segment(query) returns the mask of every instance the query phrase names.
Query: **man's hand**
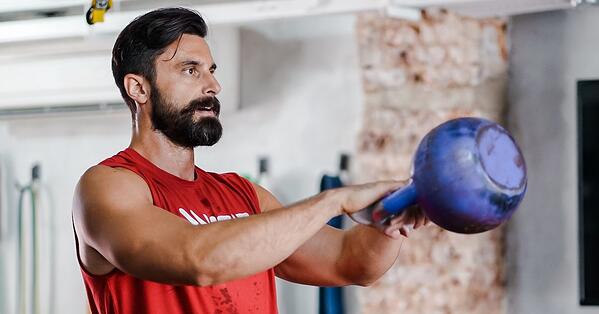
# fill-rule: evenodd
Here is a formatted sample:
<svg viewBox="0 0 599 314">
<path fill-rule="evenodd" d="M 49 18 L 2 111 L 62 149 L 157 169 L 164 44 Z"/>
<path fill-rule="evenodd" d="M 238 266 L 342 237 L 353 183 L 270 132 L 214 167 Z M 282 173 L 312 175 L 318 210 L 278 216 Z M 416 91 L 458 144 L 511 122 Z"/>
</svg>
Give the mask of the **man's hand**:
<svg viewBox="0 0 599 314">
<path fill-rule="evenodd" d="M 349 214 L 357 212 L 376 202 L 385 196 L 404 186 L 406 182 L 404 181 L 379 181 L 377 182 L 344 187 L 332 190 L 338 198 L 341 212 L 338 214 Z"/>
<path fill-rule="evenodd" d="M 338 189 L 337 193 L 341 200 L 341 209 L 343 213 L 349 214 L 357 212 L 378 201 L 385 196 L 401 188 L 406 185 L 408 181 L 380 181 L 366 184 L 351 186 Z M 413 206 L 408 208 L 400 215 L 392 219 L 386 227 L 382 231 L 389 237 L 396 239 L 403 235 L 407 238 L 411 229 L 417 229 L 422 226 L 426 225 L 430 222 L 419 206 Z"/>
<path fill-rule="evenodd" d="M 394 218 L 390 221 L 389 225 L 385 227 L 384 232 L 389 237 L 396 239 L 402 235 L 407 238 L 411 229 L 415 230 L 422 226 L 428 225 L 430 221 L 425 215 L 421 208 L 417 205 L 406 209 L 402 214 Z"/>
<path fill-rule="evenodd" d="M 398 256 L 402 241 L 393 239 L 401 236 L 400 229 L 411 221 L 421 221 L 418 227 L 424 222 L 406 213 L 393 221 L 387 234 L 369 226 L 357 225 L 348 230 L 341 230 L 325 225 L 313 236 L 299 247 L 295 252 L 275 268 L 276 274 L 281 278 L 297 283 L 322 286 L 341 286 L 353 284 L 367 286 L 382 276 L 393 264 Z M 406 185 L 406 181 L 383 181 L 334 189 L 323 192 L 325 199 L 330 200 L 334 207 L 333 215 L 346 214 L 357 212 L 378 201 L 383 197 Z M 277 199 L 269 192 L 256 184 L 255 188 L 263 212 L 278 211 L 282 206 Z"/>
</svg>

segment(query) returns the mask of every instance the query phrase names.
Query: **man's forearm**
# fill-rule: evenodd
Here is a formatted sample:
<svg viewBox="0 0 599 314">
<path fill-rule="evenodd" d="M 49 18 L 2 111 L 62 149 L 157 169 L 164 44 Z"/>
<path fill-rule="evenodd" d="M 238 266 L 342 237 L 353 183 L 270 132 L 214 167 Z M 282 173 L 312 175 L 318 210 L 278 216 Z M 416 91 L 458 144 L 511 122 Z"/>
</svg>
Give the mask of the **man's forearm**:
<svg viewBox="0 0 599 314">
<path fill-rule="evenodd" d="M 398 256 L 403 239 L 393 239 L 387 236 L 380 231 L 368 226 L 360 225 L 356 225 L 345 233 L 343 243 L 342 262 L 340 264 L 343 269 L 344 276 L 352 283 L 362 285 L 369 285 L 381 277 L 394 263 Z"/>
<path fill-rule="evenodd" d="M 189 240 L 191 244 L 190 250 L 191 254 L 190 259 L 197 263 L 197 284 L 202 285 L 212 285 L 244 277 L 264 270 L 273 267 L 281 262 L 318 231 L 329 219 L 337 214 L 339 210 L 339 205 L 333 193 L 322 193 L 314 197 L 287 207 L 240 219 L 231 220 L 197 227 L 196 231 Z"/>
</svg>

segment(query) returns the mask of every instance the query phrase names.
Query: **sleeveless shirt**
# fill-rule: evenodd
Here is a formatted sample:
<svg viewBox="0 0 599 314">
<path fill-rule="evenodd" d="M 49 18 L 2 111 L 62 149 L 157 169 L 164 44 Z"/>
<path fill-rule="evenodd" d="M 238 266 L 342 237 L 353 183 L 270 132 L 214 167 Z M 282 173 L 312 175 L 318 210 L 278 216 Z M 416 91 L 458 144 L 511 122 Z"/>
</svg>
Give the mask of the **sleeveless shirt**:
<svg viewBox="0 0 599 314">
<path fill-rule="evenodd" d="M 77 255 L 92 313 L 111 314 L 137 313 L 141 314 L 226 313 L 277 313 L 274 270 L 270 269 L 248 277 L 217 285 L 202 287 L 186 285 L 176 285 L 164 284 L 136 278 L 116 268 L 106 275 L 95 275 L 88 272 L 81 261 L 77 247 Z M 127 169 L 140 176 L 148 185 L 154 205 L 197 226 L 232 219 L 237 219 L 260 213 L 259 204 L 255 190 L 250 182 L 234 173 L 219 174 L 206 172 L 195 166 L 195 179 L 191 181 L 184 180 L 161 169 L 132 149 L 128 148 L 116 155 L 101 162 L 102 165 Z"/>
</svg>

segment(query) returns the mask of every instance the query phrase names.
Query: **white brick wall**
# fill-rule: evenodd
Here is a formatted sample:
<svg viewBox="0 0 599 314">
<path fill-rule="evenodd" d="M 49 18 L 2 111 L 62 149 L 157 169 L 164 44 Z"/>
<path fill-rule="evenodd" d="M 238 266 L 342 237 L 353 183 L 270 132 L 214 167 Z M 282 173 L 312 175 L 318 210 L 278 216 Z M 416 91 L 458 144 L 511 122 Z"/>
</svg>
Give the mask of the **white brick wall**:
<svg viewBox="0 0 599 314">
<path fill-rule="evenodd" d="M 422 137 L 431 129 L 443 121 L 460 116 L 478 116 L 500 121 L 505 107 L 507 71 L 506 25 L 503 19 L 476 20 L 462 17 L 443 11 L 429 11 L 421 22 L 413 22 L 387 18 L 375 13 L 360 15 L 357 28 L 365 101 L 365 107 L 362 128 L 358 141 L 357 178 L 361 181 L 389 178 L 408 178 L 413 153 Z M 503 231 L 499 230 L 476 235 L 460 235 L 444 231 L 437 227 L 433 226 L 413 232 L 404 244 L 398 262 L 384 277 L 371 288 L 358 290 L 362 313 L 504 313 L 505 289 L 503 271 Z"/>
</svg>

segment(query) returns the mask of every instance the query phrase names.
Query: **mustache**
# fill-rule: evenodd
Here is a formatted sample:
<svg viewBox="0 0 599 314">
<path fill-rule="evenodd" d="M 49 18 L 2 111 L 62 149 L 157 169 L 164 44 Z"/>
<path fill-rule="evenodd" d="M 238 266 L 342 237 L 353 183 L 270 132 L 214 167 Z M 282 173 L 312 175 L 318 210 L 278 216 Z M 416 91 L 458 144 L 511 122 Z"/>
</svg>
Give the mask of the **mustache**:
<svg viewBox="0 0 599 314">
<path fill-rule="evenodd" d="M 191 114 L 197 110 L 210 110 L 214 112 L 217 117 L 219 116 L 220 112 L 220 106 L 221 108 L 220 101 L 215 97 L 206 97 L 204 98 L 200 98 L 190 101 L 189 105 L 181 112 L 184 114 Z"/>
</svg>

